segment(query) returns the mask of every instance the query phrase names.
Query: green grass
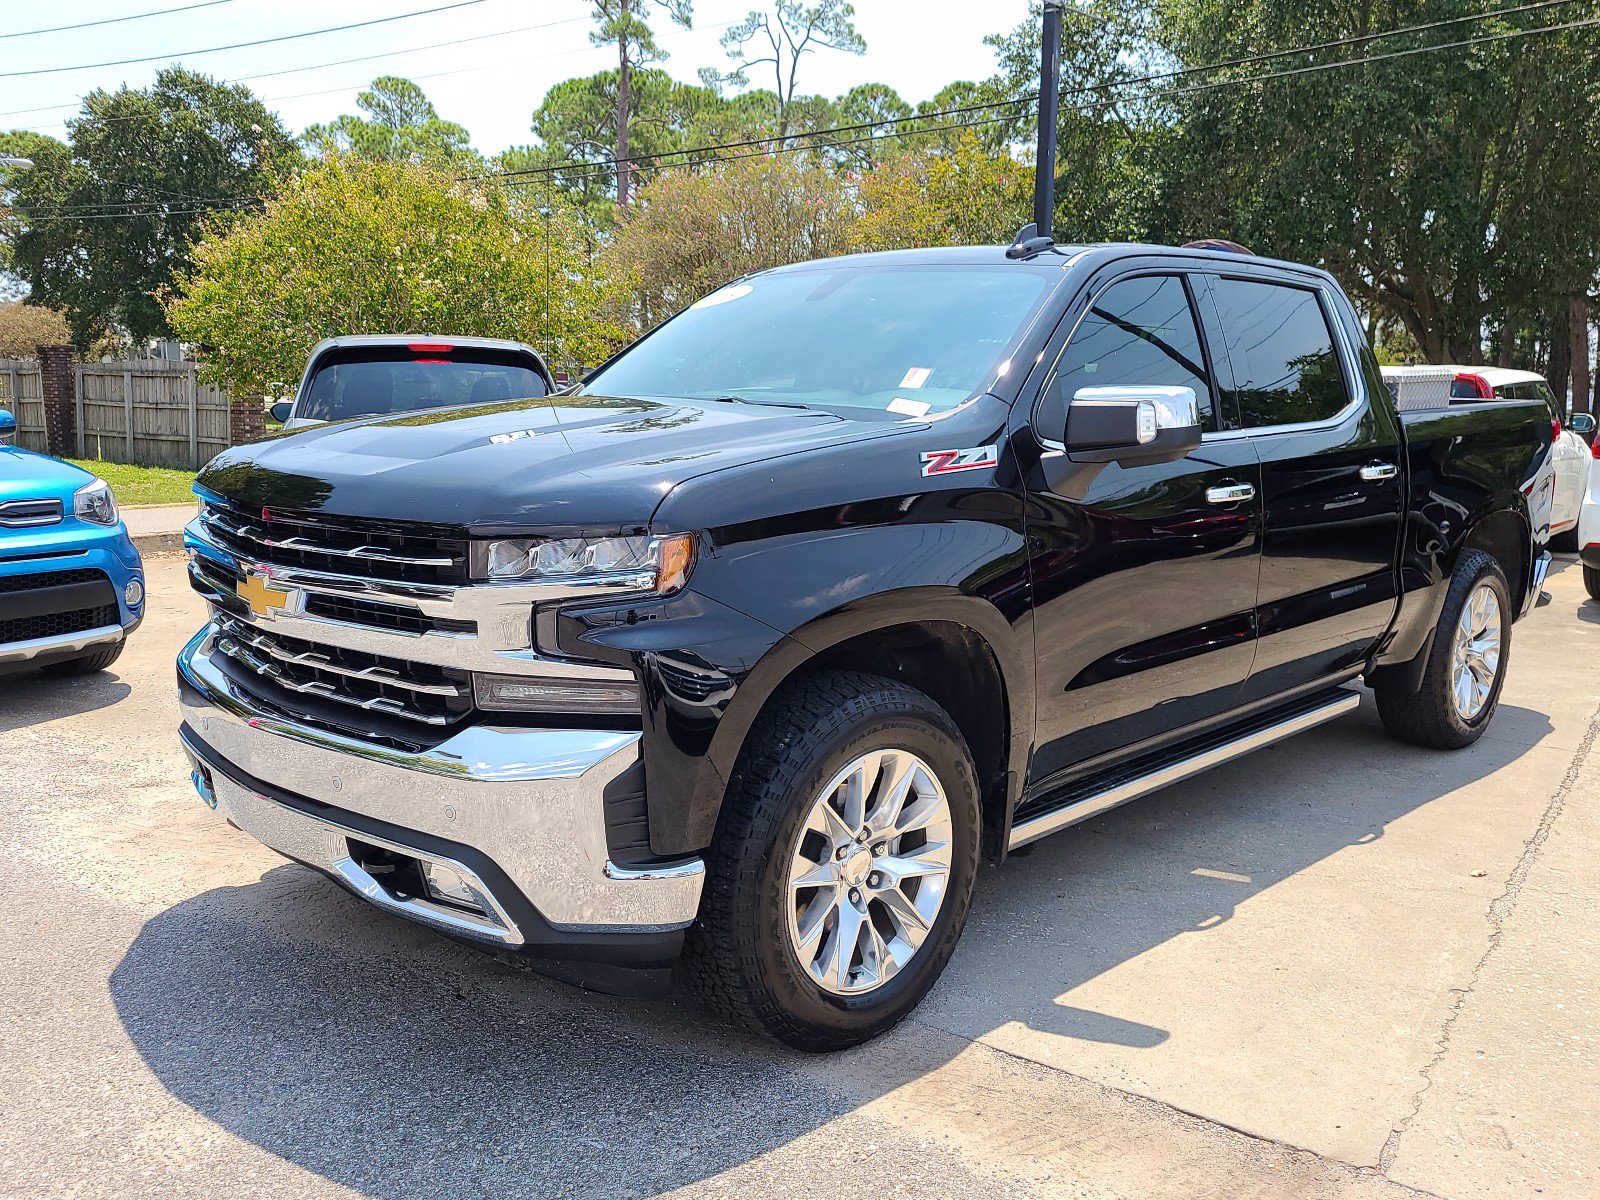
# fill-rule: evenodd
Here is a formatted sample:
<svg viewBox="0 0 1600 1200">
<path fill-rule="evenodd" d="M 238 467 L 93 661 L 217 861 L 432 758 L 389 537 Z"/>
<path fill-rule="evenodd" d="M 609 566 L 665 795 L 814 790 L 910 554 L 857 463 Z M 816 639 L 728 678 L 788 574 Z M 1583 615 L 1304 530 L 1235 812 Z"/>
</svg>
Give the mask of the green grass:
<svg viewBox="0 0 1600 1200">
<path fill-rule="evenodd" d="M 95 460 L 68 460 L 106 480 L 111 486 L 118 504 L 124 506 L 171 504 L 192 504 L 194 472 L 167 468 L 139 466 Z"/>
</svg>

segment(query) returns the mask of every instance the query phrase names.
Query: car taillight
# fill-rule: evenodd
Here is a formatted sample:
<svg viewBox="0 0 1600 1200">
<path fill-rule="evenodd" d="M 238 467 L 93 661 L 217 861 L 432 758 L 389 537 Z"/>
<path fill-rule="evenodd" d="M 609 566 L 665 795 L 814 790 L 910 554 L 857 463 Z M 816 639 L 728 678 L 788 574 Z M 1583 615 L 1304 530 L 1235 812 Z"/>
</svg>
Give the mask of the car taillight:
<svg viewBox="0 0 1600 1200">
<path fill-rule="evenodd" d="M 411 343 L 406 347 L 414 353 L 425 354 L 448 354 L 454 347 L 448 343 Z"/>
<path fill-rule="evenodd" d="M 1552 417 L 1551 421 L 1552 439 L 1552 444 L 1561 437 L 1562 430 L 1562 424 L 1559 418 Z"/>
<path fill-rule="evenodd" d="M 1600 437 L 1596 437 L 1595 441 L 1590 446 L 1592 458 L 1600 459 Z"/>
<path fill-rule="evenodd" d="M 1455 374 L 1453 382 L 1474 389 L 1470 394 L 1482 399 L 1494 399 L 1495 395 L 1492 387 L 1481 374 L 1463 372 Z"/>
</svg>

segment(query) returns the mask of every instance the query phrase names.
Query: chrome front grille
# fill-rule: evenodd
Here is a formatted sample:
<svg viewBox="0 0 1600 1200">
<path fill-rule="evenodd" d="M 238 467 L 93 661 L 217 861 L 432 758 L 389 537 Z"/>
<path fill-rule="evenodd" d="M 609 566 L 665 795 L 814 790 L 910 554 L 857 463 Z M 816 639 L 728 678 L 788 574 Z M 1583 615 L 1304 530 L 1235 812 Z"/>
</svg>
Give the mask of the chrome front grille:
<svg viewBox="0 0 1600 1200">
<path fill-rule="evenodd" d="M 209 503 L 199 521 L 216 545 L 246 557 L 263 559 L 289 567 L 332 572 L 360 578 L 408 583 L 466 583 L 469 575 L 468 548 L 466 540 L 416 531 L 414 527 L 401 528 L 381 522 L 290 513 L 268 508 L 249 510 L 235 504 Z"/>
<path fill-rule="evenodd" d="M 227 617 L 219 617 L 215 650 L 248 674 L 234 681 L 252 692 L 263 685 L 320 701 L 434 727 L 448 726 L 467 715 L 472 709 L 470 676 L 465 672 L 334 647 L 272 633 Z"/>
<path fill-rule="evenodd" d="M 391 579 L 356 573 L 356 562 L 368 569 L 395 569 L 398 551 L 379 559 L 340 558 L 337 570 L 312 562 L 307 546 L 283 535 L 276 509 L 269 522 L 246 525 L 239 505 L 212 505 L 185 530 L 190 582 L 212 607 L 211 654 L 232 685 L 264 711 L 373 742 L 414 749 L 451 737 L 474 716 L 473 672 L 607 681 L 634 682 L 634 673 L 626 668 L 547 657 L 535 645 L 533 626 L 538 605 L 597 594 L 582 588 L 525 583 L 452 583 L 412 576 Z M 424 544 L 443 547 L 447 541 L 396 532 L 391 536 L 420 559 L 448 557 L 454 566 L 430 565 L 426 570 L 467 574 L 465 541 L 431 556 L 419 552 Z M 335 548 L 353 551 L 380 543 L 357 543 L 347 528 L 350 544 Z"/>
</svg>

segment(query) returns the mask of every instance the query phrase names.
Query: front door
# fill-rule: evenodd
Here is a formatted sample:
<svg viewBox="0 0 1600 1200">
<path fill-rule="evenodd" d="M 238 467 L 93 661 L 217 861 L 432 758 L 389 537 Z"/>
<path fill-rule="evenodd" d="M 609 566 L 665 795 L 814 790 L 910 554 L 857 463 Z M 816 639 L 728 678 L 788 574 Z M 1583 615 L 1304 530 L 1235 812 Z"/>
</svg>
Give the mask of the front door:
<svg viewBox="0 0 1600 1200">
<path fill-rule="evenodd" d="M 1027 473 L 1030 557 L 1034 592 L 1038 690 L 1036 751 L 1029 786 L 1038 789 L 1087 761 L 1222 713 L 1237 704 L 1254 655 L 1254 608 L 1260 552 L 1260 472 L 1250 440 L 1225 436 L 1234 424 L 1198 331 L 1192 283 L 1179 274 L 1152 274 L 1114 280 L 1094 295 L 1044 386 L 1033 424 L 1044 453 Z M 1074 463 L 1059 447 L 1067 406 L 1079 388 L 1119 385 L 1187 386 L 1196 392 L 1207 437 L 1199 450 L 1174 463 L 1131 465 Z"/>
</svg>

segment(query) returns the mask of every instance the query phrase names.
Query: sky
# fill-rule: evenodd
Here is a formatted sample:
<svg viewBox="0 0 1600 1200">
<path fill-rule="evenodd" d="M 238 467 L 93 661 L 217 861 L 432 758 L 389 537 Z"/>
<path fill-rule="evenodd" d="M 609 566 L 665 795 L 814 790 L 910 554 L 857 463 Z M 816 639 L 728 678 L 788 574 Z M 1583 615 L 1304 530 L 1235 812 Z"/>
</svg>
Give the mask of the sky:
<svg viewBox="0 0 1600 1200">
<path fill-rule="evenodd" d="M 398 74 L 418 81 L 444 118 L 464 125 L 487 155 L 530 141 L 529 116 L 549 88 L 563 79 L 595 73 L 614 64 L 614 51 L 590 46 L 590 5 L 582 0 L 477 0 L 459 7 L 382 24 L 213 53 L 194 52 L 229 44 L 297 34 L 438 7 L 454 0 L 87 0 L 70 4 L 34 5 L 0 2 L 0 130 L 25 128 L 65 138 L 64 124 L 88 90 L 148 85 L 161 67 L 173 62 L 248 86 L 280 114 L 291 133 L 355 109 L 355 96 L 378 74 Z M 995 57 L 981 40 L 988 33 L 1009 31 L 1027 17 L 1027 0 L 856 0 L 856 26 L 868 44 L 862 57 L 824 50 L 802 61 L 800 90 L 834 96 L 863 81 L 887 83 L 912 103 L 928 98 L 953 79 L 981 79 L 992 72 Z M 659 15 L 652 23 L 669 58 L 662 67 L 690 82 L 702 66 L 729 66 L 719 37 L 760 0 L 695 0 L 693 30 L 683 30 Z M 38 33 L 30 31 L 185 6 L 200 7 L 92 28 Z M 153 56 L 150 62 L 89 66 Z"/>
</svg>

